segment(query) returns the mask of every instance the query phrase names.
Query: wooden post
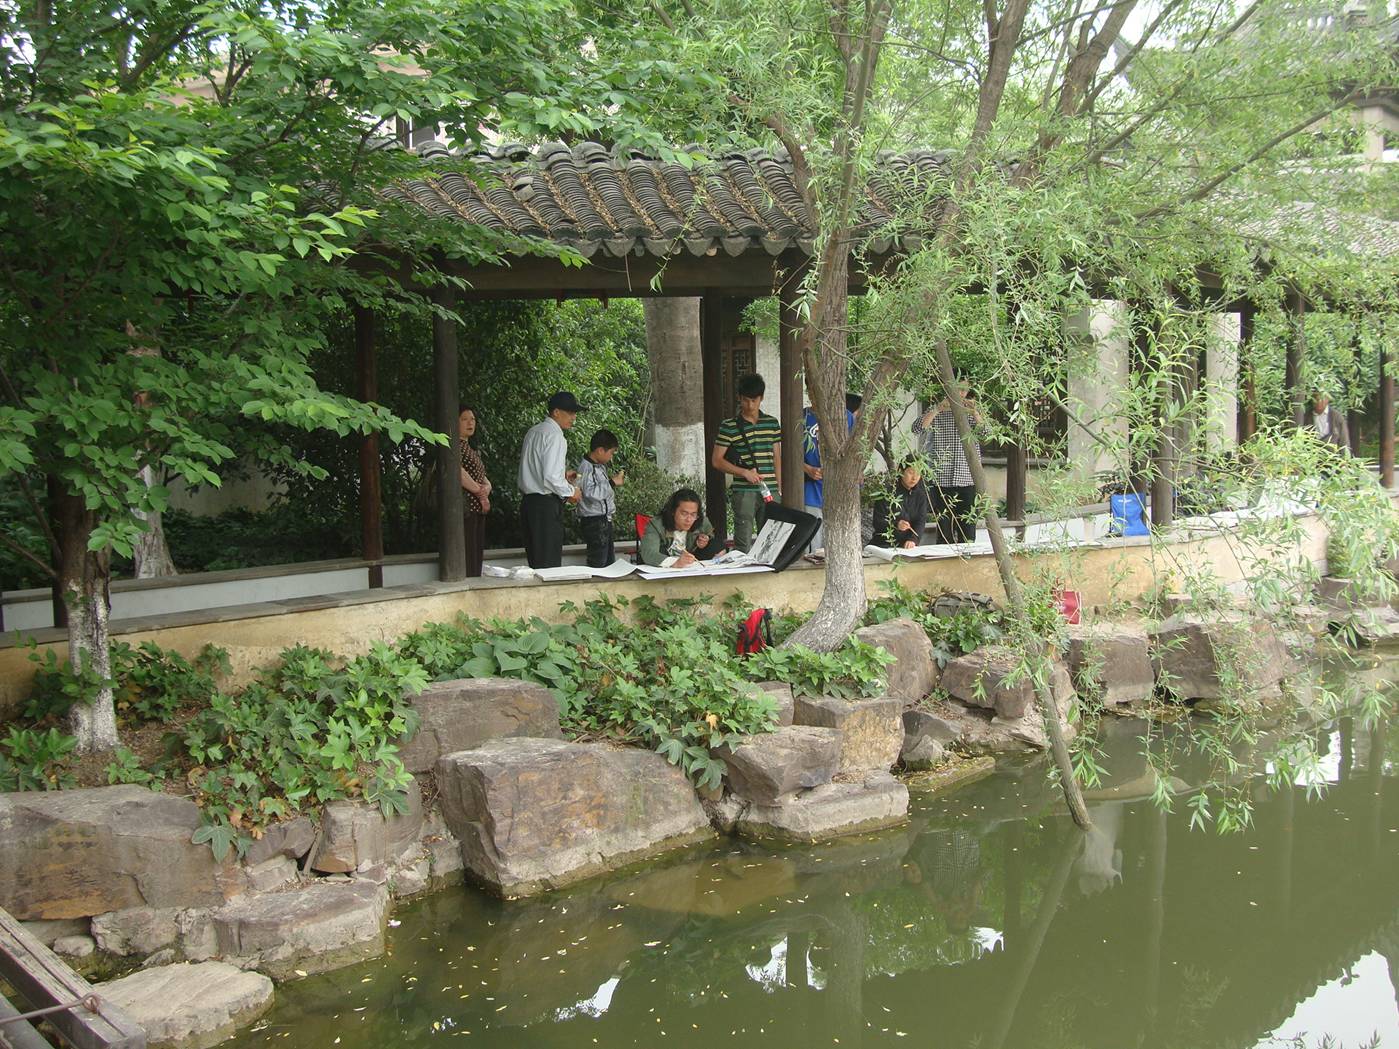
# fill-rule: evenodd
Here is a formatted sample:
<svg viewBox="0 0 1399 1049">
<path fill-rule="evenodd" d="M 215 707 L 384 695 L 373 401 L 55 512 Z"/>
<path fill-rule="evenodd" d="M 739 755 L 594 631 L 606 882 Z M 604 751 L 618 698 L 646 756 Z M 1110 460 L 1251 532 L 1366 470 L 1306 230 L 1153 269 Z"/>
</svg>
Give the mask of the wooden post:
<svg viewBox="0 0 1399 1049">
<path fill-rule="evenodd" d="M 1284 386 L 1294 425 L 1300 427 L 1303 423 L 1305 408 L 1304 392 L 1301 388 L 1301 373 L 1306 347 L 1305 325 L 1306 307 L 1305 297 L 1296 291 L 1287 294 L 1287 306 L 1293 318 L 1293 332 L 1287 346 L 1285 365 Z"/>
<path fill-rule="evenodd" d="M 722 404 L 723 378 L 722 330 L 723 306 L 721 295 L 710 290 L 702 297 L 700 331 L 703 376 L 706 512 L 715 533 L 715 539 L 721 543 L 727 538 L 727 498 L 726 475 L 711 464 L 711 455 L 717 438 L 719 425 L 733 406 Z"/>
<path fill-rule="evenodd" d="M 779 286 L 780 409 L 782 436 L 782 454 L 779 469 L 782 502 L 784 506 L 800 510 L 804 507 L 804 485 L 805 421 L 802 359 L 798 349 L 798 339 L 801 323 L 796 306 L 796 297 L 800 287 L 799 275 L 793 274 Z"/>
<path fill-rule="evenodd" d="M 1379 436 L 1380 474 L 1382 485 L 1386 488 L 1393 488 L 1395 481 L 1395 396 L 1394 363 L 1387 360 L 1386 344 L 1381 338 L 1379 369 Z"/>
<path fill-rule="evenodd" d="M 362 531 L 362 556 L 368 563 L 368 584 L 371 589 L 383 587 L 383 561 L 384 553 L 382 519 L 381 470 L 377 434 L 371 433 L 361 437 L 359 452 L 359 468 L 360 480 L 359 503 Z M 375 342 L 375 319 L 373 310 L 357 305 L 354 309 L 357 397 L 364 403 L 374 403 L 378 399 Z"/>
<path fill-rule="evenodd" d="M 1252 302 L 1244 302 L 1239 309 L 1239 339 L 1238 356 L 1241 384 L 1241 395 L 1238 402 L 1237 440 L 1241 446 L 1257 433 L 1257 399 L 1256 378 L 1251 356 L 1256 313 L 1256 308 Z"/>
<path fill-rule="evenodd" d="M 464 538 L 463 501 L 460 477 L 457 424 L 459 391 L 457 323 L 434 313 L 432 320 L 434 359 L 434 417 L 437 428 L 449 438 L 447 445 L 436 447 L 438 474 L 438 544 L 439 578 L 445 582 L 461 581 L 466 575 Z M 455 304 L 455 292 L 449 285 L 434 291 L 434 301 L 439 308 L 451 311 Z"/>
</svg>

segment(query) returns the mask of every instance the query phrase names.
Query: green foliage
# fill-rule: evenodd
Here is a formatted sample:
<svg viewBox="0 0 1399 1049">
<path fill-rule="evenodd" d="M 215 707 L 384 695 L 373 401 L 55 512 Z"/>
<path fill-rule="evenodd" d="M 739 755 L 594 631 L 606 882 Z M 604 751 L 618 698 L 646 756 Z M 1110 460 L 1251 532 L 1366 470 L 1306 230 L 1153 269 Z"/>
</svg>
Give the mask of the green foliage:
<svg viewBox="0 0 1399 1049">
<path fill-rule="evenodd" d="M 145 786 L 158 790 L 166 777 L 166 769 L 159 767 L 148 769 L 142 765 L 140 757 L 126 747 L 118 747 L 114 752 L 114 759 L 108 766 L 106 772 L 108 784 L 132 784 Z"/>
<path fill-rule="evenodd" d="M 878 694 L 886 684 L 886 667 L 895 661 L 884 649 L 852 639 L 833 652 L 816 652 L 802 645 L 771 646 L 746 658 L 745 669 L 754 680 L 775 680 L 790 684 L 795 694 L 811 696 L 832 696 L 851 700 Z"/>
<path fill-rule="evenodd" d="M 921 625 L 933 644 L 934 656 L 940 666 L 945 666 L 948 660 L 1001 640 L 1004 635 L 1003 614 L 995 610 L 984 612 L 968 608 L 951 616 L 936 616 L 932 611 L 934 596 L 911 588 L 896 579 L 883 582 L 881 595 L 869 604 L 865 622 L 872 624 L 899 618 L 909 619 Z"/>
<path fill-rule="evenodd" d="M 200 832 L 218 853 L 235 845 L 241 854 L 267 824 L 295 815 L 305 805 L 361 796 L 377 804 L 386 815 L 404 810 L 409 776 L 398 757 L 398 741 L 417 731 L 418 717 L 406 700 L 424 687 L 428 679 L 422 664 L 380 643 L 338 668 L 329 652 L 298 646 L 285 651 L 277 665 L 262 672 L 254 683 L 235 696 L 217 692 L 184 729 L 180 743 L 194 765 L 187 776 L 208 829 Z"/>
<path fill-rule="evenodd" d="M 147 641 L 136 647 L 118 641 L 110 646 L 112 678 L 105 682 L 88 665 L 76 672 L 69 661 L 60 662 L 52 649 L 30 651 L 29 659 L 37 664 L 32 689 L 23 711 L 26 718 L 35 721 L 66 714 L 75 702 L 91 702 L 104 685 L 114 686 L 114 700 L 119 718 L 128 723 L 167 721 L 178 708 L 207 701 L 216 689 L 216 677 L 228 672 L 228 653 L 212 644 L 206 644 L 192 661 Z"/>
<path fill-rule="evenodd" d="M 0 791 L 54 790 L 72 786 L 75 781 L 67 766 L 67 760 L 77 740 L 53 727 L 46 730 L 20 728 L 13 725 L 6 736 L 0 740 Z"/>
</svg>

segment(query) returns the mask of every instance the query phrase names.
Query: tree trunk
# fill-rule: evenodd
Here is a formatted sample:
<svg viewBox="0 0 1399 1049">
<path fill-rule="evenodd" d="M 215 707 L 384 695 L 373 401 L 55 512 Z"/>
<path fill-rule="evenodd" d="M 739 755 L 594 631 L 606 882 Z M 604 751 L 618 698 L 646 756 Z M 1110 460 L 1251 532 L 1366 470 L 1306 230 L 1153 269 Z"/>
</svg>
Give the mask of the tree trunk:
<svg viewBox="0 0 1399 1049">
<path fill-rule="evenodd" d="M 978 501 L 985 507 L 985 520 L 1001 580 L 1015 621 L 1024 624 L 1027 620 L 1023 592 L 1001 529 L 994 502 L 989 499 L 987 479 L 966 406 L 956 384 L 955 370 L 945 342 L 939 339 L 935 347 L 940 382 L 948 392 L 951 408 L 969 465 Z M 1049 687 L 1048 655 L 1041 642 L 1031 653 L 1041 670 L 1034 675 L 1036 702 L 1044 723 L 1070 814 L 1079 828 L 1088 829 L 1091 825 L 1091 820 L 1073 772 L 1071 760 L 1058 709 Z"/>
<path fill-rule="evenodd" d="M 64 492 L 59 499 L 59 519 L 62 554 L 60 585 L 67 614 L 69 661 L 75 673 L 88 672 L 101 683 L 88 701 L 78 700 L 70 710 L 70 730 L 77 739 L 76 751 L 81 754 L 111 751 L 118 745 L 111 672 L 109 641 L 109 602 L 110 556 L 106 551 L 94 552 L 88 549 L 88 541 L 95 523 L 94 514 L 85 508 L 81 497 Z"/>
<path fill-rule="evenodd" d="M 789 643 L 804 645 L 816 651 L 832 651 L 844 644 L 860 624 L 867 607 L 861 526 L 860 488 L 864 459 L 854 441 L 836 454 L 828 456 L 824 446 L 822 450 L 823 492 L 826 566 L 824 586 L 819 604 L 813 615 L 792 636 Z"/>
<path fill-rule="evenodd" d="M 703 412 L 703 369 L 699 325 L 699 300 L 695 298 L 654 298 L 644 300 L 652 405 L 652 440 L 658 465 L 663 469 L 701 481 L 704 477 L 706 455 Z"/>
<path fill-rule="evenodd" d="M 147 513 L 134 511 L 136 517 L 144 521 L 147 529 L 139 536 L 134 546 L 133 557 L 136 578 L 150 578 L 174 576 L 178 571 L 170 555 L 163 530 L 162 515 L 158 510 Z M 141 472 L 142 483 L 148 488 L 155 484 L 154 468 L 146 465 Z"/>
</svg>

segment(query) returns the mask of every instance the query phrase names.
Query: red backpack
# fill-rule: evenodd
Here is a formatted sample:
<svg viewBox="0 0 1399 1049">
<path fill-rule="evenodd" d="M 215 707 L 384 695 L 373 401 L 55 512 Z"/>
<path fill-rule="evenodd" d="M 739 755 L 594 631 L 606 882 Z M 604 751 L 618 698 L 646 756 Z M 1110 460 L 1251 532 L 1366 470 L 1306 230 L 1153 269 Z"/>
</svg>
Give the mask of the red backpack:
<svg viewBox="0 0 1399 1049">
<path fill-rule="evenodd" d="M 771 630 L 771 614 L 768 608 L 760 608 L 754 610 L 738 628 L 737 652 L 740 656 L 760 652 L 772 643 Z"/>
</svg>

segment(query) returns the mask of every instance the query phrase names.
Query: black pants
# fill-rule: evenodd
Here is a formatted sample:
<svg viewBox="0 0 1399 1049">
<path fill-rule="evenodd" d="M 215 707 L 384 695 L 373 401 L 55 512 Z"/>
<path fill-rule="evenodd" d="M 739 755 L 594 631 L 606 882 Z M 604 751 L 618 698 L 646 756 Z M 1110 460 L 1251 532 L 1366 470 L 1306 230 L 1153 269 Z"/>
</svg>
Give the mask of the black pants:
<svg viewBox="0 0 1399 1049">
<path fill-rule="evenodd" d="M 612 564 L 615 558 L 613 522 L 603 514 L 595 516 L 581 516 L 579 520 L 582 534 L 587 545 L 587 565 L 593 568 L 602 568 Z"/>
<path fill-rule="evenodd" d="M 464 516 L 464 536 L 466 576 L 470 578 L 480 577 L 482 573 L 485 529 L 485 514 L 466 512 Z"/>
<path fill-rule="evenodd" d="M 522 498 L 520 516 L 527 560 L 531 568 L 560 567 L 564 535 L 563 518 L 563 500 L 554 494 L 525 494 Z"/>
<path fill-rule="evenodd" d="M 976 524 L 973 514 L 976 499 L 974 486 L 941 487 L 932 483 L 929 490 L 932 510 L 935 516 L 938 541 L 943 544 L 970 542 L 975 540 Z"/>
</svg>

